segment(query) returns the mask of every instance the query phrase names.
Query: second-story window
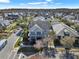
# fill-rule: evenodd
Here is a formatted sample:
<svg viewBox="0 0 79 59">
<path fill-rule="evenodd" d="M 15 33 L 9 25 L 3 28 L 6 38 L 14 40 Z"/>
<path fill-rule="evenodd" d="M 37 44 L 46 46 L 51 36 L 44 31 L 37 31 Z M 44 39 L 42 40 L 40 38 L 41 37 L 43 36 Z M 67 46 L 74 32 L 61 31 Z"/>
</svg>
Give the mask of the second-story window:
<svg viewBox="0 0 79 59">
<path fill-rule="evenodd" d="M 37 32 L 37 35 L 41 35 L 41 32 Z"/>
<path fill-rule="evenodd" d="M 70 35 L 68 31 L 66 30 L 64 30 L 64 36 L 69 36 Z"/>
<path fill-rule="evenodd" d="M 35 32 L 31 32 L 31 35 L 35 35 Z"/>
</svg>

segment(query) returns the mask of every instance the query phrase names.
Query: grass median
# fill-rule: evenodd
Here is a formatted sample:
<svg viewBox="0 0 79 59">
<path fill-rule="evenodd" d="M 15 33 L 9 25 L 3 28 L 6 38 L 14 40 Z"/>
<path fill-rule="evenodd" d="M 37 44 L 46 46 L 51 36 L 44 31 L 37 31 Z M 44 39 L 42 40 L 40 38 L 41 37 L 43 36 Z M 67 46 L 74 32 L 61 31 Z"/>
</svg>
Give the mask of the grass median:
<svg viewBox="0 0 79 59">
<path fill-rule="evenodd" d="M 21 37 L 18 37 L 15 42 L 13 47 L 16 48 L 20 46 L 21 41 Z"/>
<path fill-rule="evenodd" d="M 20 47 L 21 42 L 22 38 L 20 35 L 16 40 L 13 47 L 14 48 Z"/>
</svg>

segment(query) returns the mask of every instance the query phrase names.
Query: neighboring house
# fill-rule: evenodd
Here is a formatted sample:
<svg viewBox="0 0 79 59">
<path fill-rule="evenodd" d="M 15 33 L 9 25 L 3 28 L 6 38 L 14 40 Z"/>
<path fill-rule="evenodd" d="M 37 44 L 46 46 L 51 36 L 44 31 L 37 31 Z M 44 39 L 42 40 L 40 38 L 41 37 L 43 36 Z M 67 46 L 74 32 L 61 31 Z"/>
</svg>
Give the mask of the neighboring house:
<svg viewBox="0 0 79 59">
<path fill-rule="evenodd" d="M 70 36 L 79 37 L 78 32 L 70 27 L 66 25 L 63 23 L 57 23 L 55 24 L 56 23 L 52 24 L 53 31 L 55 32 L 57 38 L 61 39 L 62 38 L 65 36 Z"/>
<path fill-rule="evenodd" d="M 29 35 L 28 33 L 29 39 L 33 40 L 32 39 L 34 40 L 41 39 L 48 36 L 48 32 L 50 31 L 51 26 L 47 21 L 43 21 L 37 20 L 39 21 L 32 21 L 29 25 Z"/>
<path fill-rule="evenodd" d="M 70 36 L 73 37 L 71 36 L 75 37 L 75 41 L 74 45 L 73 43 L 74 47 L 79 47 L 79 36 L 78 32 L 74 29 L 72 29 L 72 28 L 68 26 L 63 23 L 53 23 L 52 25 L 53 31 L 54 31 L 56 36 L 56 40 L 53 42 L 58 42 L 53 45 L 58 46 L 62 46 L 60 42 L 60 40 L 64 38 L 66 36 Z"/>
<path fill-rule="evenodd" d="M 78 24 L 79 24 L 79 20 L 72 20 L 73 23 Z"/>
<path fill-rule="evenodd" d="M 1 26 L 5 27 L 11 24 L 9 23 L 12 21 L 8 20 L 0 20 L 0 22 Z"/>
<path fill-rule="evenodd" d="M 69 15 L 67 15 L 62 18 L 65 19 L 69 21 L 74 20 L 75 20 L 75 16 Z"/>
<path fill-rule="evenodd" d="M 0 31 L 2 31 L 5 26 L 6 28 L 5 24 L 0 21 Z"/>
<path fill-rule="evenodd" d="M 78 20 L 79 20 L 79 14 L 75 14 L 75 19 Z"/>
<path fill-rule="evenodd" d="M 8 19 L 14 20 L 12 19 L 18 19 L 20 17 L 17 15 L 8 15 Z"/>
<path fill-rule="evenodd" d="M 55 17 L 62 17 L 63 15 L 63 13 L 55 13 Z"/>
<path fill-rule="evenodd" d="M 13 21 L 8 20 L 5 20 L 5 19 L 0 13 L 0 27 L 3 28 L 1 27 L 5 27 L 11 24 L 9 23 Z"/>
<path fill-rule="evenodd" d="M 0 15 L 0 20 L 3 20 L 3 16 Z"/>
<path fill-rule="evenodd" d="M 19 18 L 19 14 L 17 13 L 6 13 L 4 14 L 6 19 L 9 20 L 18 19 Z"/>
<path fill-rule="evenodd" d="M 0 29 L 1 31 L 4 25 L 0 23 Z"/>
<path fill-rule="evenodd" d="M 34 16 L 33 21 L 41 20 L 39 21 L 47 21 L 52 19 L 48 17 L 38 16 L 36 17 L 35 18 Z"/>
<path fill-rule="evenodd" d="M 79 20 L 78 16 L 68 15 L 64 16 L 63 19 L 70 21 L 68 22 L 77 23 L 78 25 L 79 21 L 78 18 Z"/>
</svg>

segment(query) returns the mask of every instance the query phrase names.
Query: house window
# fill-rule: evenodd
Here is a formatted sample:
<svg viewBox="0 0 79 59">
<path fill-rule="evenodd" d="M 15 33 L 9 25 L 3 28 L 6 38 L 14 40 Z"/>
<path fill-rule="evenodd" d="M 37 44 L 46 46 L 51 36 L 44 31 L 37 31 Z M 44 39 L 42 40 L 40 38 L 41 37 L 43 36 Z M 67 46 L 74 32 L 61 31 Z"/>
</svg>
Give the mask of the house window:
<svg viewBox="0 0 79 59">
<path fill-rule="evenodd" d="M 59 36 L 56 38 L 60 40 L 61 38 L 61 36 Z"/>
<path fill-rule="evenodd" d="M 31 32 L 31 35 L 35 35 L 35 32 Z"/>
<path fill-rule="evenodd" d="M 66 36 L 69 36 L 69 33 L 68 32 L 64 32 L 65 37 Z"/>
<path fill-rule="evenodd" d="M 74 45 L 73 43 L 74 47 L 79 47 L 79 40 L 75 40 L 75 41 Z"/>
<path fill-rule="evenodd" d="M 41 32 L 37 32 L 37 35 L 41 35 Z"/>
<path fill-rule="evenodd" d="M 64 36 L 69 36 L 69 32 L 66 30 L 64 30 Z"/>
<path fill-rule="evenodd" d="M 35 37 L 33 36 L 31 36 L 31 40 L 35 40 Z"/>
</svg>

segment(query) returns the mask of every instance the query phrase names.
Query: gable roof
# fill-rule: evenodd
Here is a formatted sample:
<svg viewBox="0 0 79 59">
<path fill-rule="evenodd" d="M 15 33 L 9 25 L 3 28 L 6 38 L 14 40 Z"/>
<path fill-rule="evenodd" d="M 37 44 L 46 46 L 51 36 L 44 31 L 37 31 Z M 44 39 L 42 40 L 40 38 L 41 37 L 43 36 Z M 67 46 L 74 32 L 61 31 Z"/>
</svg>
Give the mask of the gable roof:
<svg viewBox="0 0 79 59">
<path fill-rule="evenodd" d="M 41 29 L 36 23 L 32 28 L 30 28 L 31 31 L 35 31 L 39 29 L 39 30 L 43 31 L 42 27 Z"/>
<path fill-rule="evenodd" d="M 57 35 L 58 34 L 65 29 L 66 29 L 74 34 L 75 36 L 79 37 L 78 32 L 70 27 L 66 25 L 63 23 L 56 23 L 58 24 L 53 24 L 52 27 L 54 31 L 56 34 Z"/>
<path fill-rule="evenodd" d="M 8 20 L 0 20 L 0 24 L 2 24 L 2 26 L 6 26 L 4 25 L 8 26 L 10 23 L 10 21 Z"/>
<path fill-rule="evenodd" d="M 75 19 L 75 16 L 69 15 L 67 15 L 62 18 L 66 19 Z"/>
<path fill-rule="evenodd" d="M 45 18 L 42 16 L 36 16 L 38 17 L 34 17 L 33 20 L 36 21 L 38 20 L 45 21 Z"/>
<path fill-rule="evenodd" d="M 46 31 L 50 29 L 51 27 L 50 23 L 46 21 L 42 21 L 38 20 L 39 21 L 33 21 L 29 24 L 29 28 L 31 28 L 36 24 L 41 28 L 44 30 L 46 30 Z"/>
<path fill-rule="evenodd" d="M 57 34 L 62 30 L 65 28 L 62 24 L 53 24 L 52 26 L 55 33 Z"/>
<path fill-rule="evenodd" d="M 0 26 L 4 26 L 6 25 L 2 22 L 0 22 Z"/>
<path fill-rule="evenodd" d="M 2 24 L 0 22 L 0 29 L 2 29 Z"/>
</svg>

